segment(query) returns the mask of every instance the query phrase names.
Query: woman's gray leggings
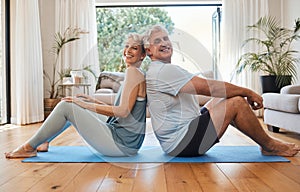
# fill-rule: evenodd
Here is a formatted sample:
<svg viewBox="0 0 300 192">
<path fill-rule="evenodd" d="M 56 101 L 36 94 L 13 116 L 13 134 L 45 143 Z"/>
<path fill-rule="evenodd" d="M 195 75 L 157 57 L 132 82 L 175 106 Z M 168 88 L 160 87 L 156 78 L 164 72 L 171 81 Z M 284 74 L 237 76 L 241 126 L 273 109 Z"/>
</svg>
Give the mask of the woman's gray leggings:
<svg viewBox="0 0 300 192">
<path fill-rule="evenodd" d="M 63 101 L 61 101 L 55 108 L 48 117 L 37 132 L 30 138 L 28 142 L 33 148 L 37 148 L 41 144 L 52 139 L 61 133 L 65 129 L 64 125 L 65 126 L 68 121 L 71 122 L 83 139 L 94 149 L 98 152 L 104 155 L 109 156 L 125 156 L 123 152 L 119 149 L 115 143 L 110 130 L 107 126 L 105 122 L 106 122 L 107 117 L 82 108 L 75 104 Z"/>
</svg>

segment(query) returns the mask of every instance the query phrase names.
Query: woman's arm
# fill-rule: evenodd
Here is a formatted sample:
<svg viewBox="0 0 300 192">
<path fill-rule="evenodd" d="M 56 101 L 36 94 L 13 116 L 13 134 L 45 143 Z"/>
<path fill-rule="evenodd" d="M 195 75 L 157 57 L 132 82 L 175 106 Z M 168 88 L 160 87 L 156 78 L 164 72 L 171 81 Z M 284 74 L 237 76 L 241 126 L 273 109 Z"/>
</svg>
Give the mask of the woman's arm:
<svg viewBox="0 0 300 192">
<path fill-rule="evenodd" d="M 85 101 L 81 99 L 76 97 L 74 98 L 64 98 L 63 100 L 67 101 L 68 102 L 73 102 L 78 105 L 89 110 L 105 115 L 109 116 L 126 117 L 128 116 L 132 109 L 136 101 L 138 94 L 139 88 L 139 84 L 145 81 L 144 75 L 136 68 L 134 67 L 130 67 L 126 70 L 123 89 L 121 95 L 120 104 L 117 106 L 102 105 L 94 103 L 86 102 Z"/>
<path fill-rule="evenodd" d="M 103 102 L 100 100 L 85 94 L 77 94 L 76 96 L 77 98 L 81 98 L 82 100 L 87 102 L 94 103 L 98 104 L 107 105 L 107 103 Z"/>
<path fill-rule="evenodd" d="M 127 117 L 133 108 L 133 107 L 136 102 L 138 96 L 139 90 L 139 84 L 144 83 L 145 83 L 145 78 L 143 73 L 135 67 L 128 67 L 126 70 L 126 74 L 125 76 L 123 89 L 121 95 L 120 102 L 119 106 L 116 106 L 113 108 L 116 115 L 116 116 L 123 117 Z"/>
</svg>

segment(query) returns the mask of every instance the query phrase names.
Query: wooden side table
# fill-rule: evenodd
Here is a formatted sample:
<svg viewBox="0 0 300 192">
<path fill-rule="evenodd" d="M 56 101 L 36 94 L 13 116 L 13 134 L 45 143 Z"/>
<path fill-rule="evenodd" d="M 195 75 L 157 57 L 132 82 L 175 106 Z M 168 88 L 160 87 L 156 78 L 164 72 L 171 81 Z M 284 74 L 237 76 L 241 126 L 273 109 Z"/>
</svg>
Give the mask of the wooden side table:
<svg viewBox="0 0 300 192">
<path fill-rule="evenodd" d="M 81 83 L 75 84 L 71 83 L 73 84 L 61 84 L 57 85 L 60 86 L 62 90 L 62 95 L 63 97 L 67 96 L 66 93 L 68 91 L 65 91 L 69 88 L 73 90 L 74 88 L 78 88 L 82 87 L 83 89 L 83 93 L 89 95 L 89 87 L 92 85 L 87 83 Z"/>
</svg>

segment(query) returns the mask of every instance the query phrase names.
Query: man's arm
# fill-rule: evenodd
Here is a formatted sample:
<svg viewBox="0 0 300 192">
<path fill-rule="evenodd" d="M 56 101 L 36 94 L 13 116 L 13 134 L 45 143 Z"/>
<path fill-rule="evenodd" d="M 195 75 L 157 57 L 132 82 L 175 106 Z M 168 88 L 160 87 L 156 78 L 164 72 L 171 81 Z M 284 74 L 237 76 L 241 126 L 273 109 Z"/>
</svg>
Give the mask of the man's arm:
<svg viewBox="0 0 300 192">
<path fill-rule="evenodd" d="M 237 96 L 246 97 L 248 102 L 252 107 L 254 109 L 258 109 L 263 107 L 262 101 L 262 97 L 251 90 L 243 87 L 237 86 L 227 82 L 220 81 L 208 79 L 206 79 L 199 77 L 195 76 L 187 83 L 180 89 L 180 92 L 185 93 L 201 95 L 224 98 L 229 98 Z"/>
</svg>

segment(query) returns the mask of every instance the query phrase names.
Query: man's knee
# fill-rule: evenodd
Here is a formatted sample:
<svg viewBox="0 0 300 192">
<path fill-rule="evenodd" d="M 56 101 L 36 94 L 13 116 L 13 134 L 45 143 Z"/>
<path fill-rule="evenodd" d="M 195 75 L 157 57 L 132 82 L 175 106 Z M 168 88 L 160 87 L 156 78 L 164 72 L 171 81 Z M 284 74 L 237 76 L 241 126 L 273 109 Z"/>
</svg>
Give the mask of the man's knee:
<svg viewBox="0 0 300 192">
<path fill-rule="evenodd" d="M 248 103 L 245 98 L 240 96 L 238 96 L 230 98 L 231 102 L 231 103 L 233 106 L 238 108 L 239 109 L 243 109 L 245 107 L 249 107 Z"/>
</svg>

